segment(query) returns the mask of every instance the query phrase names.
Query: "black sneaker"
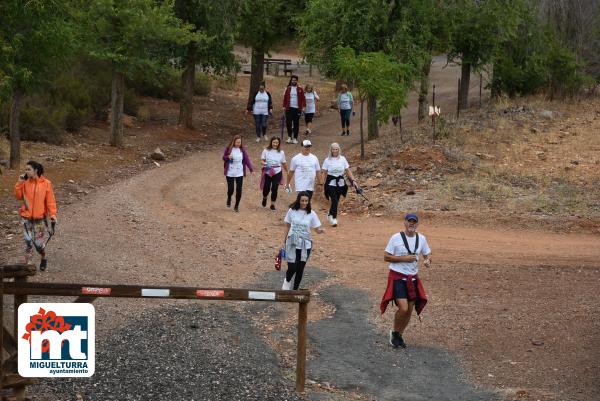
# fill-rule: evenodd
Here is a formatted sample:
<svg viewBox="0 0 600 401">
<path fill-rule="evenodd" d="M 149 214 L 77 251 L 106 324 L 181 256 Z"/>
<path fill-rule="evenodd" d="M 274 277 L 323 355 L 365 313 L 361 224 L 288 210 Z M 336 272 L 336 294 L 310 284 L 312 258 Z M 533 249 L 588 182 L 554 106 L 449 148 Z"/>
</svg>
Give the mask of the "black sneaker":
<svg viewBox="0 0 600 401">
<path fill-rule="evenodd" d="M 238 207 L 234 207 L 234 212 L 239 212 L 239 211 Z"/>
<path fill-rule="evenodd" d="M 406 348 L 406 344 L 403 339 L 399 332 L 394 331 L 390 331 L 390 336 L 389 343 L 395 348 Z"/>
<path fill-rule="evenodd" d="M 346 133 L 346 136 L 350 136 L 351 135 L 349 129 Z"/>
<path fill-rule="evenodd" d="M 42 271 L 46 270 L 47 266 L 47 259 L 41 259 L 40 265 L 39 267 L 40 271 Z"/>
<path fill-rule="evenodd" d="M 263 207 L 266 207 L 267 202 L 267 198 L 265 197 L 263 197 L 262 202 L 263 203 L 261 203 Z"/>
<path fill-rule="evenodd" d="M 270 207 L 271 210 L 273 211 L 277 210 L 276 209 L 275 205 L 271 204 Z"/>
<path fill-rule="evenodd" d="M 226 206 L 229 207 L 231 206 L 231 200 L 229 197 L 227 200 Z"/>
</svg>

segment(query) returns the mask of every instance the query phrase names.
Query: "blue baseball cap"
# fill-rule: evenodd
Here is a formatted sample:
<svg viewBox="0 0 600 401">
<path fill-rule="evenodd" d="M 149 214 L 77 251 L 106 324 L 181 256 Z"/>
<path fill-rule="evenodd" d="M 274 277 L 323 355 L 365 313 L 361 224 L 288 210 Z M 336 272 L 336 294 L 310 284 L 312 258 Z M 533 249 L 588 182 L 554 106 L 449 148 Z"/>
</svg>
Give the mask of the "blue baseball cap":
<svg viewBox="0 0 600 401">
<path fill-rule="evenodd" d="M 418 216 L 414 213 L 409 213 L 405 215 L 405 220 L 415 220 L 413 221 L 417 222 L 419 221 Z"/>
</svg>

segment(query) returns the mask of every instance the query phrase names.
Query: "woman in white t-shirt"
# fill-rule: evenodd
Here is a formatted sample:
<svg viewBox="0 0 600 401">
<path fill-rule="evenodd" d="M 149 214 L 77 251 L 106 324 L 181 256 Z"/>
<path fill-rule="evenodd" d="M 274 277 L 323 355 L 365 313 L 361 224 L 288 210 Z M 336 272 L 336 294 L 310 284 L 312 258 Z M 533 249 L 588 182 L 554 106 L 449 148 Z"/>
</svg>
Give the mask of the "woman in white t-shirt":
<svg viewBox="0 0 600 401">
<path fill-rule="evenodd" d="M 261 135 L 266 142 L 268 139 L 266 135 L 267 127 L 267 122 L 269 115 L 272 115 L 273 107 L 271 94 L 265 90 L 265 83 L 261 82 L 258 91 L 251 97 L 247 107 L 247 112 L 252 113 L 255 121 L 256 142 L 260 142 Z"/>
<path fill-rule="evenodd" d="M 311 130 L 311 126 L 314 116 L 316 112 L 316 107 L 318 100 L 319 102 L 319 97 L 317 93 L 313 89 L 312 85 L 306 84 L 304 94 L 306 103 L 305 114 L 304 113 L 306 127 L 305 131 L 305 135 L 309 135 L 312 131 Z"/>
<path fill-rule="evenodd" d="M 242 143 L 242 139 L 240 135 L 235 135 L 229 144 L 225 149 L 222 158 L 224 162 L 224 173 L 227 183 L 227 207 L 231 207 L 231 201 L 234 190 L 234 184 L 236 193 L 234 211 L 239 213 L 239 206 L 242 194 L 243 179 L 246 174 L 246 169 L 249 169 L 252 174 L 254 169 L 250 159 Z"/>
<path fill-rule="evenodd" d="M 354 115 L 353 108 L 353 97 L 346 84 L 341 84 L 340 91 L 337 97 L 337 104 L 340 115 L 341 120 L 342 130 L 341 136 L 349 136 L 350 134 L 349 125 L 350 127 L 350 119 L 351 115 Z"/>
<path fill-rule="evenodd" d="M 282 288 L 284 290 L 298 289 L 302 278 L 304 269 L 312 249 L 314 249 L 311 234 L 311 228 L 320 234 L 324 233 L 319 219 L 316 213 L 311 210 L 310 198 L 306 192 L 299 192 L 296 201 L 291 205 L 284 219 L 286 226 L 284 245 L 288 267 Z M 292 286 L 292 278 L 295 279 Z"/>
<path fill-rule="evenodd" d="M 346 174 L 351 184 L 356 187 L 357 185 L 349 166 L 347 159 L 341 155 L 341 146 L 337 143 L 331 143 L 328 157 L 324 160 L 322 168 L 322 174 L 326 176 L 324 187 L 325 196 L 330 202 L 330 209 L 327 217 L 329 222 L 333 227 L 337 227 L 337 222 L 338 204 L 341 196 L 347 196 L 348 186 L 343 175 Z"/>
<path fill-rule="evenodd" d="M 263 151 L 261 157 L 263 176 L 262 174 L 260 187 L 263 193 L 262 206 L 266 207 L 267 201 L 267 197 L 271 192 L 271 203 L 270 210 L 276 211 L 275 204 L 277 197 L 279 184 L 284 186 L 282 169 L 288 174 L 288 169 L 284 152 L 280 148 L 281 142 L 278 137 L 272 137 L 268 146 Z"/>
</svg>

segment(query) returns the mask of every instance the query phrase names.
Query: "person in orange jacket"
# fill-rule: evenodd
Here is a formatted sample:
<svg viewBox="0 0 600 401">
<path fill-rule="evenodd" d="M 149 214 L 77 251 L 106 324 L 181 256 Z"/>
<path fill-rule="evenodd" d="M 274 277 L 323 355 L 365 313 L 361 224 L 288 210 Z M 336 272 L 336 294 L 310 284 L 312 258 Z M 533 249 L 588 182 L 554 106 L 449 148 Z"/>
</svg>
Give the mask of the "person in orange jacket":
<svg viewBox="0 0 600 401">
<path fill-rule="evenodd" d="M 19 212 L 24 229 L 24 238 L 26 247 L 25 258 L 25 262 L 29 263 L 33 256 L 33 246 L 41 254 L 40 270 L 44 271 L 47 267 L 47 257 L 45 251 L 45 244 L 44 239 L 47 226 L 47 217 L 50 217 L 53 227 L 57 220 L 57 209 L 56 202 L 51 181 L 44 177 L 44 168 L 40 163 L 33 161 L 28 161 L 26 165 L 25 174 L 21 175 L 15 186 L 15 197 L 22 202 Z"/>
</svg>

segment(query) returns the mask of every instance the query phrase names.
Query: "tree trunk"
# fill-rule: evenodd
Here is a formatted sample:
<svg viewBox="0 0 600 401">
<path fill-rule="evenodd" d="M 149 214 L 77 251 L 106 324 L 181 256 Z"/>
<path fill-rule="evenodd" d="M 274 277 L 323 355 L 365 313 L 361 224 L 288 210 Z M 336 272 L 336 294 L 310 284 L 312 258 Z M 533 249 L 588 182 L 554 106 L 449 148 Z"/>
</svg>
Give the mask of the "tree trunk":
<svg viewBox="0 0 600 401">
<path fill-rule="evenodd" d="M 18 88 L 13 89 L 11 105 L 9 121 L 10 149 L 10 169 L 18 169 L 20 164 L 20 146 L 21 142 L 19 125 L 21 101 L 23 94 L 22 90 Z"/>
<path fill-rule="evenodd" d="M 378 132 L 377 109 L 377 100 L 375 96 L 369 95 L 367 98 L 367 102 L 368 122 L 367 120 L 368 128 L 368 140 L 378 139 Z"/>
<path fill-rule="evenodd" d="M 420 86 L 418 102 L 418 121 L 423 122 L 428 115 L 428 102 L 427 100 L 429 84 L 429 79 L 431 64 L 431 57 L 429 61 L 424 63 L 423 68 L 421 72 Z"/>
<path fill-rule="evenodd" d="M 461 66 L 461 84 L 459 90 L 459 99 L 458 103 L 460 111 L 468 108 L 468 100 L 470 80 L 471 66 L 469 63 L 463 63 Z"/>
<path fill-rule="evenodd" d="M 248 99 L 249 104 L 253 95 L 257 92 L 260 85 L 264 78 L 264 51 L 261 49 L 252 49 L 251 70 L 251 78 Z"/>
<path fill-rule="evenodd" d="M 365 159 L 364 140 L 363 119 L 364 113 L 364 100 L 361 96 L 361 100 L 360 102 L 361 106 L 360 113 L 360 134 L 361 154 L 361 159 Z"/>
<path fill-rule="evenodd" d="M 493 100 L 494 99 L 498 98 L 500 95 L 499 85 L 496 80 L 496 75 L 494 72 L 493 64 L 492 66 L 492 75 L 490 89 L 490 96 Z"/>
<path fill-rule="evenodd" d="M 193 129 L 193 101 L 195 85 L 196 59 L 196 43 L 193 42 L 188 45 L 186 59 L 186 68 L 182 74 L 182 98 L 180 104 L 180 110 L 178 124 L 183 125 L 187 128 Z"/>
<path fill-rule="evenodd" d="M 401 109 L 398 113 L 398 132 L 400 137 L 401 143 L 404 143 L 403 134 L 402 120 Z"/>
<path fill-rule="evenodd" d="M 123 115 L 124 99 L 124 91 L 125 87 L 124 74 L 115 70 L 114 69 L 112 80 L 111 103 L 111 129 L 110 146 L 121 147 L 123 146 L 123 123 L 122 119 Z"/>
</svg>

